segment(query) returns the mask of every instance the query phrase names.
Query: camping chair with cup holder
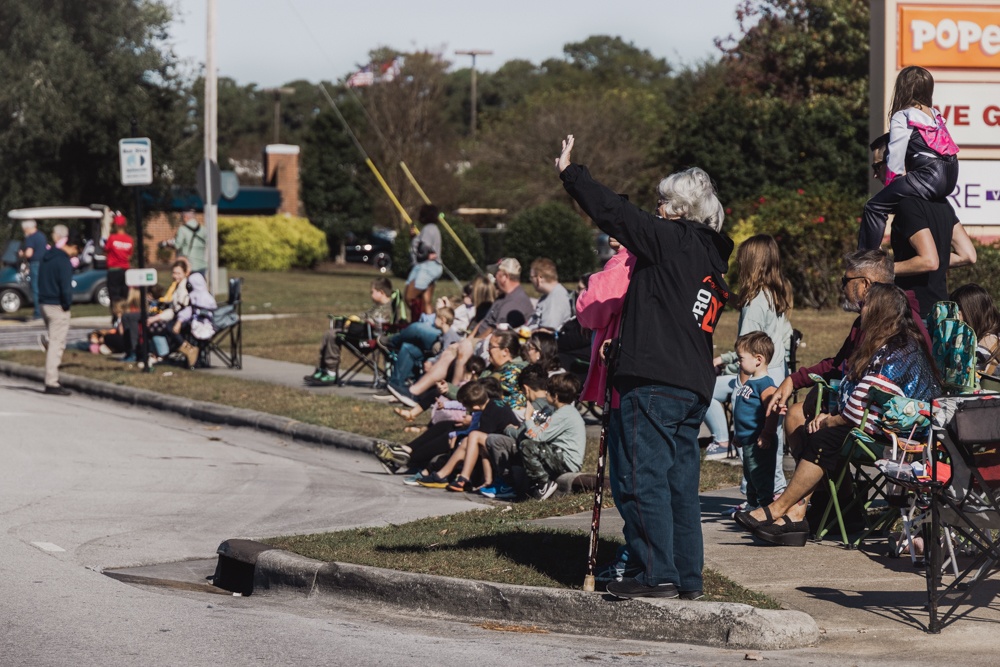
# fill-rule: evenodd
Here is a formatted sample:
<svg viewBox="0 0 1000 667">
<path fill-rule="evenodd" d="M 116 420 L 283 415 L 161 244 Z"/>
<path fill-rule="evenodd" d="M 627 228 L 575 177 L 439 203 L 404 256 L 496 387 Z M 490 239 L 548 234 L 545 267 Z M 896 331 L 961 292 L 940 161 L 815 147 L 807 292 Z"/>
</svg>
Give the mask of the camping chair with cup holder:
<svg viewBox="0 0 1000 667">
<path fill-rule="evenodd" d="M 818 541 L 835 529 L 839 531 L 842 544 L 848 548 L 855 548 L 872 537 L 888 537 L 888 531 L 898 516 L 898 510 L 909 506 L 910 500 L 907 490 L 886 474 L 884 453 L 888 447 L 894 447 L 891 461 L 909 464 L 908 460 L 923 457 L 927 447 L 925 434 L 930 424 L 931 404 L 870 387 L 860 425 L 850 430 L 841 449 L 841 466 L 833 477 L 826 476 L 830 494 L 816 531 Z M 860 515 L 863 525 L 860 531 L 849 532 L 845 517 L 852 514 Z M 846 504 L 842 504 L 840 491 L 853 487 L 853 495 Z M 873 425 L 879 432 L 876 436 L 868 431 Z"/>
<path fill-rule="evenodd" d="M 198 349 L 196 368 L 210 367 L 213 355 L 229 369 L 242 370 L 242 278 L 231 278 L 228 283 L 227 302 L 214 308 L 193 307 L 193 315 L 189 334 L 186 341 Z"/>
<path fill-rule="evenodd" d="M 930 521 L 924 524 L 929 563 L 927 578 L 929 631 L 936 634 L 970 597 L 980 584 L 996 572 L 1000 563 L 1000 397 L 993 395 L 943 397 L 934 401 L 934 438 L 940 445 L 940 454 L 932 458 L 931 473 L 923 488 L 929 499 Z M 953 580 L 944 586 L 944 578 L 948 573 L 944 566 L 949 560 L 957 564 Z"/>
<path fill-rule="evenodd" d="M 385 386 L 391 373 L 392 355 L 386 353 L 377 345 L 379 336 L 392 334 L 401 330 L 408 324 L 405 300 L 399 290 L 394 290 L 390 296 L 391 318 L 390 322 L 367 322 L 356 316 L 348 317 L 329 315 L 331 329 L 338 329 L 337 339 L 340 344 L 354 355 L 355 359 L 346 369 L 337 373 L 337 384 L 342 386 L 354 378 L 361 372 L 367 370 L 372 374 L 371 387 L 378 388 Z"/>
</svg>

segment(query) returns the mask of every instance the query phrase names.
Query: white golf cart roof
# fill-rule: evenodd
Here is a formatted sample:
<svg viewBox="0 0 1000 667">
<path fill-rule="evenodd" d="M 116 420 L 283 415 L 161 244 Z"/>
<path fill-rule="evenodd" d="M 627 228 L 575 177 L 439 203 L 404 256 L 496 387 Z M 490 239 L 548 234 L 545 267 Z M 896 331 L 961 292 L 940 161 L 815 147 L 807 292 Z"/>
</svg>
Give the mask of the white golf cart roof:
<svg viewBox="0 0 1000 667">
<path fill-rule="evenodd" d="M 40 207 L 15 209 L 8 212 L 8 217 L 13 220 L 71 219 L 81 219 L 85 218 L 100 219 L 104 217 L 104 208 L 99 208 L 72 206 L 55 206 L 53 207 Z"/>
</svg>

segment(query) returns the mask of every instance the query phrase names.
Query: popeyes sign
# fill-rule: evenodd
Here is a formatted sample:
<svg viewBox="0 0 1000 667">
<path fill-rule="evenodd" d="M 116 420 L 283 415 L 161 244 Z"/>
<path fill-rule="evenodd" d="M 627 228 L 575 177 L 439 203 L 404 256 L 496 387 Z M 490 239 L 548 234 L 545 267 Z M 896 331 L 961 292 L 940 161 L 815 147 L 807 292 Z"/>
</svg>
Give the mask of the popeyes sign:
<svg viewBox="0 0 1000 667">
<path fill-rule="evenodd" d="M 899 5 L 898 63 L 900 67 L 915 65 L 927 68 L 974 69 L 1000 69 L 1000 14 L 995 7 L 953 6 Z"/>
</svg>

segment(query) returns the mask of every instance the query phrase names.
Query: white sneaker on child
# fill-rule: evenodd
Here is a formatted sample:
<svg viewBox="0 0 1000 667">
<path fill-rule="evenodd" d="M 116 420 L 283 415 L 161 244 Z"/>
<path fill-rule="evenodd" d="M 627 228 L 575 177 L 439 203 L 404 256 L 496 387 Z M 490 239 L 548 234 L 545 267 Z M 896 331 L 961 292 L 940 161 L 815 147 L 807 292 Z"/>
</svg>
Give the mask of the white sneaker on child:
<svg viewBox="0 0 1000 667">
<path fill-rule="evenodd" d="M 704 460 L 725 460 L 728 456 L 728 447 L 714 442 L 707 446 L 704 453 Z"/>
</svg>

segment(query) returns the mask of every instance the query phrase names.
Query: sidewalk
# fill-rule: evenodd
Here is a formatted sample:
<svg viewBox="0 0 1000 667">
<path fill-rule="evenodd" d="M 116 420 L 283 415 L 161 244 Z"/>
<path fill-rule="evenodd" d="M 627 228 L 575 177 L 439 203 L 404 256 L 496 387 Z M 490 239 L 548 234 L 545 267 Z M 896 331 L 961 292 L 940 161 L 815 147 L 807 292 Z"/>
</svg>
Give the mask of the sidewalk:
<svg viewBox="0 0 1000 667">
<path fill-rule="evenodd" d="M 887 556 L 887 543 L 875 540 L 860 550 L 847 550 L 836 541 L 810 542 L 803 548 L 770 546 L 756 541 L 721 512 L 742 499 L 736 488 L 702 493 L 702 523 L 705 547 L 705 565 L 744 586 L 767 594 L 780 602 L 784 608 L 805 612 L 814 618 L 826 642 L 864 643 L 867 650 L 875 650 L 884 641 L 899 642 L 901 646 L 913 646 L 912 640 L 943 650 L 948 647 L 992 644 L 993 635 L 1000 620 L 1000 602 L 994 598 L 1000 591 L 1000 582 L 990 579 L 979 586 L 972 598 L 973 606 L 966 606 L 961 613 L 962 619 L 947 626 L 939 636 L 925 633 L 928 616 L 924 608 L 927 598 L 924 569 L 912 567 L 909 557 L 894 559 Z M 575 515 L 538 520 L 539 524 L 590 532 L 591 515 L 589 511 Z M 616 511 L 611 509 L 602 514 L 601 531 L 603 535 L 620 535 L 623 523 Z"/>
</svg>

